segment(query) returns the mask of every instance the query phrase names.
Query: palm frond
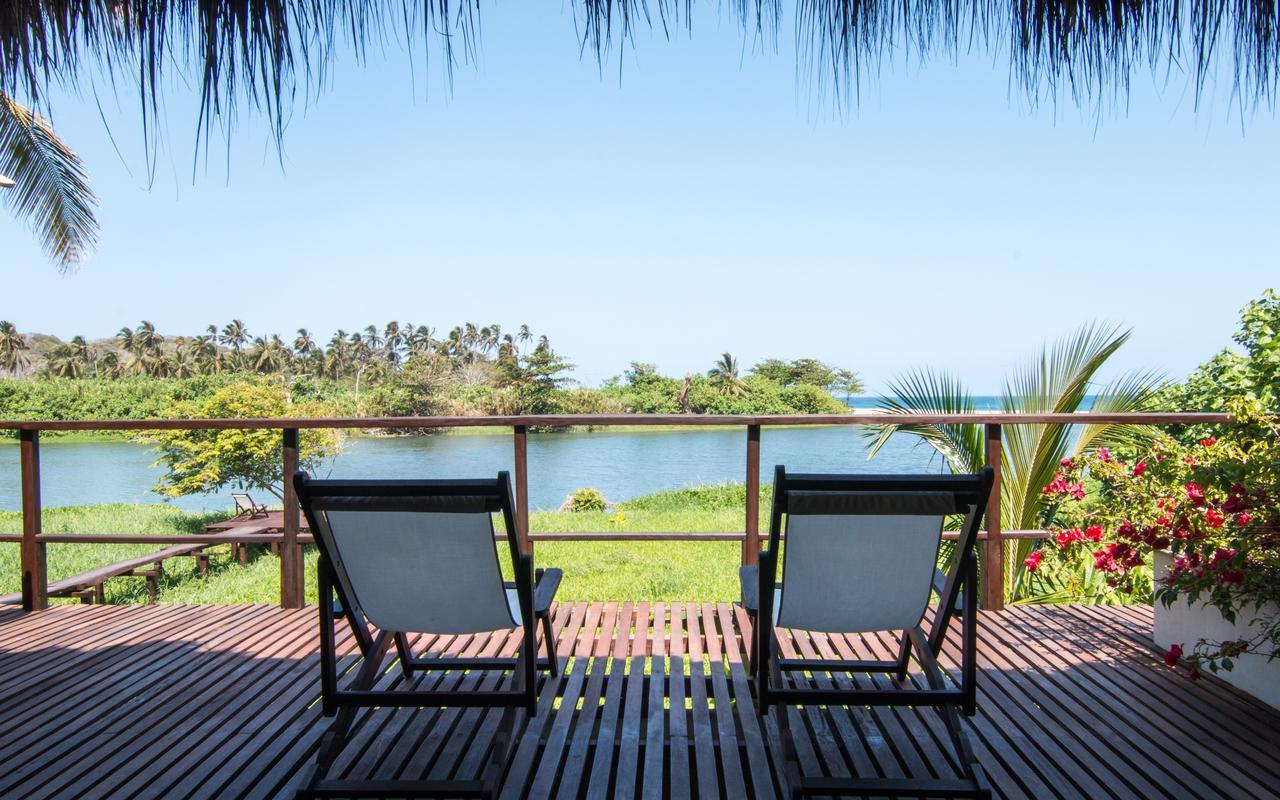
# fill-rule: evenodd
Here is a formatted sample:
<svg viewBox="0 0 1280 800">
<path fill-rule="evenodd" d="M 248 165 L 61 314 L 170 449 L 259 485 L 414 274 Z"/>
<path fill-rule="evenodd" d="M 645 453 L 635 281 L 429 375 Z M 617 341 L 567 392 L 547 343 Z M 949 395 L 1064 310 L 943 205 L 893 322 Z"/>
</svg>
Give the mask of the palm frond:
<svg viewBox="0 0 1280 800">
<path fill-rule="evenodd" d="M 37 234 L 45 251 L 64 271 L 78 267 L 90 253 L 97 240 L 98 224 L 95 214 L 96 199 L 88 184 L 88 178 L 79 156 L 56 135 L 48 121 L 5 95 L 0 93 L 0 172 L 11 177 L 15 184 L 0 195 L 19 218 L 27 220 Z"/>
<path fill-rule="evenodd" d="M 890 384 L 888 395 L 879 399 L 877 407 L 890 414 L 922 413 L 947 414 L 973 413 L 976 409 L 971 396 L 956 375 L 922 368 L 911 372 Z M 985 444 L 981 429 L 972 425 L 926 425 L 914 423 L 887 423 L 868 427 L 863 434 L 872 440 L 868 458 L 873 458 L 895 433 L 903 433 L 916 436 L 934 448 L 947 462 L 952 471 L 958 473 L 972 473 L 980 469 L 985 460 Z"/>
<path fill-rule="evenodd" d="M 1126 413 L 1152 410 L 1164 378 L 1155 371 L 1139 371 L 1120 376 L 1097 393 L 1090 411 L 1097 413 Z M 1134 425 L 1107 425 L 1091 424 L 1078 426 L 1072 457 L 1095 451 L 1101 448 L 1130 447 L 1148 442 L 1155 436 L 1155 430 L 1152 426 Z"/>
</svg>

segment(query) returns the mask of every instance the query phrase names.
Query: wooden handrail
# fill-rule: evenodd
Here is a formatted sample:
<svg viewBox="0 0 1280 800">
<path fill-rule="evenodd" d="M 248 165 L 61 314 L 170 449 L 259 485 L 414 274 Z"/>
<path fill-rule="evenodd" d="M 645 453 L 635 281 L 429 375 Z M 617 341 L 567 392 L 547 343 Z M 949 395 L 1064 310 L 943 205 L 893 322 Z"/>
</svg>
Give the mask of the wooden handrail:
<svg viewBox="0 0 1280 800">
<path fill-rule="evenodd" d="M 208 419 L 48 420 L 0 420 L 0 430 L 64 431 L 262 429 L 430 429 L 464 427 L 567 427 L 653 425 L 700 427 L 705 426 L 752 426 L 873 425 L 892 423 L 935 424 L 1117 424 L 1162 425 L 1226 424 L 1234 422 L 1232 415 L 1206 412 L 1144 413 L 1094 413 L 1090 412 L 1027 414 L 993 413 L 955 414 L 891 414 L 880 411 L 829 415 L 712 415 L 658 414 L 612 415 L 580 414 L 501 416 L 438 416 Z"/>
<path fill-rule="evenodd" d="M 0 536 L 0 541 L 20 541 L 24 610 L 47 608 L 47 542 L 217 542 L 246 540 L 246 535 L 163 536 L 41 533 L 39 433 L 43 431 L 218 430 L 276 429 L 282 431 L 283 474 L 290 477 L 298 463 L 298 431 L 304 429 L 440 429 L 462 427 L 509 427 L 514 444 L 516 523 L 526 549 L 537 541 L 709 540 L 742 542 L 742 564 L 754 563 L 759 545 L 759 468 L 761 427 L 780 426 L 918 424 L 977 424 L 985 427 L 987 461 L 999 469 L 1001 426 L 1011 424 L 1109 424 L 1164 425 L 1227 424 L 1234 422 L 1232 415 L 1216 413 L 1045 413 L 903 414 L 856 412 L 836 415 L 700 415 L 666 414 L 610 415 L 580 414 L 470 417 L 465 416 L 208 419 L 57 420 L 0 420 L 0 430 L 18 430 L 21 443 L 23 534 Z M 640 532 L 580 533 L 530 533 L 528 523 L 527 433 L 530 427 L 632 426 L 655 425 L 687 427 L 744 427 L 746 431 L 746 502 L 743 532 L 711 533 Z M 305 596 L 304 564 L 300 548 L 312 538 L 299 532 L 297 514 L 285 514 L 281 534 L 253 537 L 258 541 L 281 542 L 281 604 L 288 609 L 302 606 Z M 998 479 L 990 500 L 987 523 L 991 533 L 982 537 L 986 580 L 984 605 L 995 611 L 1003 606 L 1003 540 L 1014 538 L 1038 538 L 1039 531 L 1001 531 Z M 290 485 L 284 491 L 285 508 L 297 506 Z"/>
</svg>

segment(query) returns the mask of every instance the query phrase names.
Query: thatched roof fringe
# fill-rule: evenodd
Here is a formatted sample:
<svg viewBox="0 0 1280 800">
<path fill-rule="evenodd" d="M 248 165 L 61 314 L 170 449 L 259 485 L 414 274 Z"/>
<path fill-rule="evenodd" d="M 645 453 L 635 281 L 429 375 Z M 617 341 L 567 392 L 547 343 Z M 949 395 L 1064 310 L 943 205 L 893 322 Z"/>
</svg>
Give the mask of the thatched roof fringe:
<svg viewBox="0 0 1280 800">
<path fill-rule="evenodd" d="M 39 103 L 53 83 L 75 84 L 88 66 L 98 73 L 135 78 L 145 107 L 154 112 L 165 73 L 176 70 L 199 78 L 202 89 L 201 124 L 236 115 L 238 103 L 247 103 L 280 125 L 298 92 L 319 90 L 338 43 L 348 44 L 362 57 L 365 47 L 395 35 L 440 51 L 448 69 L 472 56 L 479 31 L 481 0 L 6 0 L 0 4 L 0 90 Z M 1198 92 L 1222 62 L 1239 101 L 1246 107 L 1274 101 L 1280 62 L 1280 0 L 794 0 L 791 7 L 802 66 L 823 90 L 856 102 L 858 80 L 901 52 L 920 59 L 977 49 L 1008 50 L 1013 77 L 1030 98 L 1065 90 L 1080 102 L 1125 92 L 1138 69 L 1187 74 Z M 572 0 L 582 50 L 604 60 L 615 42 L 629 42 L 638 26 L 658 26 L 669 35 L 690 23 L 694 0 Z M 783 0 L 726 0 L 725 5 L 751 34 L 772 40 L 784 18 Z"/>
</svg>

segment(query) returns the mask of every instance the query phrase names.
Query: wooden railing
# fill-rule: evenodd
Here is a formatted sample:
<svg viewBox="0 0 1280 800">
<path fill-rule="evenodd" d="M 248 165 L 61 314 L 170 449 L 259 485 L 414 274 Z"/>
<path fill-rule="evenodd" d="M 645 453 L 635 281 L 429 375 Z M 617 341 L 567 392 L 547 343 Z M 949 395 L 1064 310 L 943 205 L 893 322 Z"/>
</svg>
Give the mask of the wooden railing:
<svg viewBox="0 0 1280 800">
<path fill-rule="evenodd" d="M 742 564 L 754 564 L 759 551 L 760 435 L 762 426 L 874 425 L 888 422 L 926 424 L 970 424 L 984 426 L 986 460 L 997 472 L 982 539 L 983 604 L 989 611 L 1003 608 L 1003 547 L 1006 539 L 1041 537 L 1042 531 L 1002 531 L 1000 515 L 1002 426 L 1021 424 L 1103 424 L 1182 425 L 1231 423 L 1230 415 L 1205 413 L 969 414 L 965 415 L 854 413 L 839 415 L 545 415 L 470 417 L 387 417 L 37 421 L 0 421 L 0 429 L 19 432 L 23 534 L 0 536 L 0 540 L 21 542 L 22 600 L 24 610 L 39 610 L 48 607 L 46 545 L 51 542 L 106 543 L 223 543 L 236 541 L 235 533 L 149 535 L 71 533 L 46 535 L 41 528 L 39 436 L 42 431 L 86 431 L 273 429 L 282 431 L 283 475 L 291 476 L 298 466 L 298 436 L 301 429 L 348 429 L 413 430 L 464 427 L 507 427 L 513 431 L 514 481 L 517 529 L 527 549 L 537 540 L 611 541 L 640 540 L 721 540 L 742 541 Z M 635 425 L 744 427 L 746 432 L 745 524 L 742 532 L 700 533 L 663 532 L 529 533 L 527 438 L 530 427 L 559 428 L 577 426 L 605 427 Z M 306 594 L 302 547 L 311 537 L 300 536 L 297 503 L 290 481 L 284 481 L 284 515 L 281 535 L 254 538 L 279 542 L 282 607 L 301 608 Z"/>
</svg>

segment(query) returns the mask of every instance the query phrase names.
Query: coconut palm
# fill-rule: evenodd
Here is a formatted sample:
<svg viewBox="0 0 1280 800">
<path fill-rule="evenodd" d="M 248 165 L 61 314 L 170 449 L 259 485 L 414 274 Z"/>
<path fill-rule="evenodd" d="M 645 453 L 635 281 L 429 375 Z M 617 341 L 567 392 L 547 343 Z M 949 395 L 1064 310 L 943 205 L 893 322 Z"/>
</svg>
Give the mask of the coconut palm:
<svg viewBox="0 0 1280 800">
<path fill-rule="evenodd" d="M 90 366 L 90 351 L 85 339 L 81 336 L 74 336 L 70 342 L 58 345 L 49 354 L 46 364 L 48 373 L 58 377 L 69 378 L 81 378 L 87 373 Z"/>
<path fill-rule="evenodd" d="M 241 365 L 241 351 L 244 345 L 250 341 L 250 334 L 244 323 L 238 319 L 234 319 L 222 329 L 221 338 L 221 343 L 231 348 L 233 355 L 233 360 L 238 369 Z"/>
<path fill-rule="evenodd" d="M 79 156 L 57 136 L 48 120 L 0 92 L 0 175 L 8 175 L 14 184 L 0 194 L 16 216 L 29 222 L 49 257 L 64 271 L 80 266 L 94 248 L 100 227 L 94 213 L 97 201 L 88 184 L 88 179 Z"/>
<path fill-rule="evenodd" d="M 165 337 L 157 333 L 154 324 L 146 320 L 142 320 L 134 334 L 134 342 L 140 352 L 154 355 L 159 353 Z"/>
<path fill-rule="evenodd" d="M 1127 340 L 1130 334 L 1115 327 L 1089 324 L 1043 349 L 1039 357 L 1015 369 L 1007 378 L 1001 399 L 1002 413 L 1073 413 L 1085 409 L 1091 390 L 1096 390 L 1088 410 L 1103 413 L 1135 412 L 1149 409 L 1158 380 L 1149 372 L 1129 373 L 1100 388 L 1093 382 L 1100 368 Z M 1052 510 L 1049 498 L 1043 492 L 1064 458 L 1075 458 L 1101 448 L 1135 444 L 1150 436 L 1150 430 L 1140 426 L 1103 424 L 1079 425 L 1018 424 L 1002 426 L 1001 525 L 1010 530 L 1041 530 Z M 916 436 L 937 450 L 953 473 L 973 473 L 985 464 L 985 438 L 979 425 L 890 423 L 870 427 L 872 458 L 895 434 Z M 963 414 L 976 412 L 972 397 L 955 375 L 926 369 L 912 372 L 894 382 L 879 405 L 889 413 Z M 1011 602 L 1044 599 L 1034 597 L 1024 561 L 1036 544 L 1035 540 L 1015 540 L 1006 550 L 1004 586 Z"/>
<path fill-rule="evenodd" d="M 29 364 L 29 360 L 24 352 L 28 347 L 24 335 L 20 334 L 12 323 L 8 321 L 0 321 L 0 367 L 11 374 L 15 374 Z"/>
<path fill-rule="evenodd" d="M 707 373 L 712 382 L 717 385 L 721 394 L 734 395 L 740 395 L 746 393 L 747 387 L 739 376 L 739 367 L 737 359 L 728 352 L 724 352 L 721 357 Z"/>
<path fill-rule="evenodd" d="M 108 350 L 100 356 L 94 361 L 94 372 L 97 377 L 109 379 L 115 379 L 121 376 L 121 370 L 118 355 L 113 351 Z"/>
</svg>

